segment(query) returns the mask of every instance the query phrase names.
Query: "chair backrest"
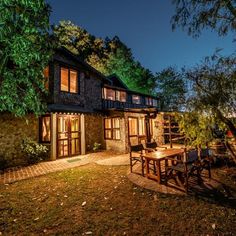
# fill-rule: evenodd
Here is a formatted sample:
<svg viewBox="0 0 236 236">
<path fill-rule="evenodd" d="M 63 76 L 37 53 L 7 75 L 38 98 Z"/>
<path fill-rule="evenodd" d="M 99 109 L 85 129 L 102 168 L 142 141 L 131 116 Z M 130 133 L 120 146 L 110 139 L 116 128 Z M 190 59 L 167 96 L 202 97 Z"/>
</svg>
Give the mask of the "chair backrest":
<svg viewBox="0 0 236 236">
<path fill-rule="evenodd" d="M 203 159 L 210 156 L 210 150 L 207 148 L 203 149 L 201 149 L 200 156 L 202 159 Z"/>
<path fill-rule="evenodd" d="M 156 142 L 152 142 L 150 143 L 146 143 L 146 147 L 149 148 L 150 148 L 154 149 L 158 147 L 157 143 Z"/>
<path fill-rule="evenodd" d="M 198 160 L 198 150 L 194 150 L 196 149 L 192 150 L 189 150 L 187 153 L 187 158 L 186 162 L 191 163 L 192 163 Z"/>
<path fill-rule="evenodd" d="M 144 148 L 143 144 L 140 144 L 136 145 L 130 146 L 130 152 L 141 152 L 145 149 Z"/>
</svg>

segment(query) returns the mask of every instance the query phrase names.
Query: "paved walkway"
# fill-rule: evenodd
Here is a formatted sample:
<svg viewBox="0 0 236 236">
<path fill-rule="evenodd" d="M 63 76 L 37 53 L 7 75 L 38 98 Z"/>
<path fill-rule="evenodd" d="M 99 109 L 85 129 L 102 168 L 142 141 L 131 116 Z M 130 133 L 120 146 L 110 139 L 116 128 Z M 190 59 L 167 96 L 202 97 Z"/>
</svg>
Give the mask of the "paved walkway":
<svg viewBox="0 0 236 236">
<path fill-rule="evenodd" d="M 0 184 L 7 184 L 26 179 L 32 178 L 38 176 L 44 175 L 50 173 L 63 170 L 80 166 L 95 162 L 96 163 L 102 165 L 128 165 L 128 154 L 118 155 L 112 152 L 104 151 L 105 152 L 92 153 L 85 155 L 78 156 L 71 158 L 60 159 L 55 161 L 42 162 L 37 164 L 25 167 L 20 167 L 8 169 L 4 173 L 0 175 Z"/>
</svg>

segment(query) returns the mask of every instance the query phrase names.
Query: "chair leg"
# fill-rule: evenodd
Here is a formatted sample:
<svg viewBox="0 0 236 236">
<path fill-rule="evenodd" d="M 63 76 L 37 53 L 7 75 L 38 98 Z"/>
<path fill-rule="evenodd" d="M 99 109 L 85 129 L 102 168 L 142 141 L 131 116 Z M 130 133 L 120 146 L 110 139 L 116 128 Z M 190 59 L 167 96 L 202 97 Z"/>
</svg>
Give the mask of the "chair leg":
<svg viewBox="0 0 236 236">
<path fill-rule="evenodd" d="M 187 173 L 185 176 L 185 190 L 187 194 L 188 192 L 188 177 L 189 177 Z"/>
<path fill-rule="evenodd" d="M 130 158 L 130 171 L 132 174 L 132 158 Z"/>
<path fill-rule="evenodd" d="M 143 157 L 141 157 L 141 164 L 142 172 L 142 176 L 144 176 L 144 167 L 145 169 Z"/>
<path fill-rule="evenodd" d="M 208 173 L 210 179 L 211 177 L 211 164 L 209 162 L 208 167 Z"/>
</svg>

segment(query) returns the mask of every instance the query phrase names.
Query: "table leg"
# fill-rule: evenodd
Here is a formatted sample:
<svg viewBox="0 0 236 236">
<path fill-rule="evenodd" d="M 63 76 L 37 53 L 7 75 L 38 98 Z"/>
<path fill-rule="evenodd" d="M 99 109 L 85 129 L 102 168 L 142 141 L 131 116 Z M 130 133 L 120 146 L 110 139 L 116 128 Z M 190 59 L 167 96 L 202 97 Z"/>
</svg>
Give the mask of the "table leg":
<svg viewBox="0 0 236 236">
<path fill-rule="evenodd" d="M 147 179 L 149 176 L 150 171 L 149 168 L 149 161 L 146 157 L 145 159 L 146 171 Z"/>
<path fill-rule="evenodd" d="M 161 170 L 160 161 L 156 160 L 155 163 L 156 167 L 156 171 L 157 181 L 159 183 L 161 183 Z"/>
</svg>

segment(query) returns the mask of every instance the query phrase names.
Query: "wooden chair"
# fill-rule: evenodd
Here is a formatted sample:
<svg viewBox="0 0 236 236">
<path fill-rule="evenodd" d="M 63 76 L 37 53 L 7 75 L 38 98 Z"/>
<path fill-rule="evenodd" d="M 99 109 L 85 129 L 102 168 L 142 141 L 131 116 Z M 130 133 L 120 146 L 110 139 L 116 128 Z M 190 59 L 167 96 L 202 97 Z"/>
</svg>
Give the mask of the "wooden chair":
<svg viewBox="0 0 236 236">
<path fill-rule="evenodd" d="M 208 172 L 208 177 L 211 178 L 211 164 L 213 161 L 211 155 L 210 157 L 210 152 L 209 148 L 205 148 L 207 149 L 201 149 L 200 154 L 200 172 L 202 172 L 202 170 L 206 169 Z"/>
<path fill-rule="evenodd" d="M 181 160 L 179 159 L 167 158 L 167 160 L 171 160 L 172 164 L 171 166 L 166 165 L 166 182 L 167 184 L 170 179 L 174 179 L 177 184 L 176 176 L 177 177 L 178 177 L 184 188 L 185 192 L 188 192 L 189 186 L 189 178 L 192 176 L 196 176 L 199 184 L 201 182 L 201 178 L 200 174 L 201 170 L 201 164 L 198 159 L 198 151 L 196 150 L 190 150 L 192 151 L 185 152 Z"/>
<path fill-rule="evenodd" d="M 143 154 L 145 150 L 143 144 L 140 144 L 136 145 L 130 146 L 130 170 L 132 174 L 133 170 L 133 166 L 137 163 L 141 163 L 141 172 L 143 177 L 144 175 L 144 173 L 145 161 L 143 157 Z"/>
<path fill-rule="evenodd" d="M 167 149 L 167 147 L 164 147 L 160 146 L 155 142 L 148 142 L 150 143 L 146 143 L 146 147 L 145 150 L 149 152 L 158 151 L 156 150 L 163 149 Z"/>
</svg>

